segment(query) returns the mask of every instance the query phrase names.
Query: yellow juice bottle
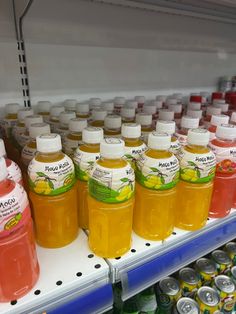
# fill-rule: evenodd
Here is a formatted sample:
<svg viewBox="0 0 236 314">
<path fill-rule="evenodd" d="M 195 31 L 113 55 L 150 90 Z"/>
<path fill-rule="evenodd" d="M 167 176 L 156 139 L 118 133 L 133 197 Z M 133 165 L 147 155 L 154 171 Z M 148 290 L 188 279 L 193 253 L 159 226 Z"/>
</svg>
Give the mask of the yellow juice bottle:
<svg viewBox="0 0 236 314">
<path fill-rule="evenodd" d="M 175 211 L 175 226 L 185 230 L 195 230 L 199 229 L 205 225 L 207 220 L 211 199 L 213 185 L 212 181 L 214 177 L 216 162 L 215 156 L 211 150 L 207 147 L 210 135 L 208 130 L 198 128 L 200 129 L 192 129 L 188 131 L 187 140 L 187 145 L 182 150 L 180 157 L 180 181 L 177 188 L 178 191 L 177 196 L 177 201 Z"/>
<path fill-rule="evenodd" d="M 176 136 L 174 135 L 176 130 L 176 122 L 174 121 L 170 121 L 158 120 L 156 126 L 156 131 L 160 133 L 166 133 L 169 135 L 171 135 L 171 145 L 169 151 L 176 155 L 177 156 L 179 155 L 181 148 L 181 146 Z"/>
<path fill-rule="evenodd" d="M 64 143 L 66 136 L 69 132 L 69 121 L 74 118 L 76 118 L 76 116 L 75 112 L 71 111 L 64 111 L 60 113 L 59 118 L 59 126 L 60 127 L 56 128 L 55 133 L 59 134 L 61 137 L 62 144 L 64 144 Z"/>
<path fill-rule="evenodd" d="M 76 173 L 77 180 L 78 194 L 78 208 L 79 226 L 84 229 L 88 229 L 89 227 L 88 202 L 87 203 L 88 191 L 88 181 L 90 172 L 96 160 L 100 158 L 100 143 L 103 138 L 103 129 L 95 127 L 88 127 L 82 130 L 82 145 L 77 148 L 74 155 L 74 161 Z"/>
<path fill-rule="evenodd" d="M 52 132 L 56 132 L 56 130 L 59 126 L 60 123 L 59 118 L 60 113 L 64 112 L 64 107 L 62 106 L 52 106 L 50 110 L 50 114 L 48 124 L 49 122 L 50 127 Z"/>
<path fill-rule="evenodd" d="M 174 214 L 176 203 L 176 187 L 179 177 L 179 164 L 178 160 L 173 153 L 169 152 L 171 141 L 171 136 L 164 133 L 153 132 L 149 134 L 148 143 L 148 150 L 142 154 L 137 161 L 136 178 L 136 193 L 133 228 L 138 235 L 146 239 L 153 240 L 162 240 L 166 238 L 172 233 L 174 225 Z"/>
<path fill-rule="evenodd" d="M 141 125 L 141 139 L 146 143 L 147 143 L 149 134 L 153 131 L 152 122 L 152 115 L 145 113 L 140 113 L 136 114 L 136 123 Z"/>
<path fill-rule="evenodd" d="M 104 258 L 114 258 L 122 255 L 130 249 L 131 243 L 132 223 L 134 200 L 134 183 L 135 185 L 134 171 L 128 162 L 123 159 L 124 151 L 124 144 L 123 140 L 116 138 L 106 138 L 101 143 L 100 148 L 101 158 L 97 160 L 91 172 L 89 180 L 89 194 L 88 198 L 89 218 L 89 246 L 94 253 Z"/>
<path fill-rule="evenodd" d="M 57 134 L 47 134 L 36 137 L 37 154 L 30 163 L 28 169 L 29 186 L 30 188 L 29 196 L 31 201 L 35 225 L 36 240 L 40 246 L 48 248 L 57 248 L 62 247 L 70 243 L 77 237 L 78 231 L 77 195 L 77 190 L 75 180 L 74 166 L 72 161 L 68 156 L 61 152 L 61 137 Z"/>
<path fill-rule="evenodd" d="M 135 122 L 135 109 L 133 108 L 128 107 L 124 106 L 126 107 L 121 108 L 121 113 L 122 123 L 130 123 Z"/>
<path fill-rule="evenodd" d="M 93 109 L 92 112 L 91 118 L 90 125 L 94 127 L 102 127 L 103 129 L 104 125 L 104 120 L 107 115 L 107 111 L 100 108 L 96 108 L 98 109 Z"/>
<path fill-rule="evenodd" d="M 28 115 L 30 116 L 26 116 L 24 120 L 25 126 L 25 132 L 20 134 L 19 134 L 18 138 L 18 142 L 20 147 L 20 151 L 22 151 L 22 150 L 29 141 L 30 139 L 29 130 L 29 126 L 30 128 L 31 124 L 38 123 L 43 123 L 43 117 L 40 115 Z"/>
<path fill-rule="evenodd" d="M 89 108 L 89 104 L 87 103 L 77 103 L 76 106 L 76 116 L 79 118 L 85 119 L 89 119 L 90 115 Z"/>
<path fill-rule="evenodd" d="M 50 117 L 50 108 L 52 105 L 53 104 L 49 101 L 38 101 L 37 106 L 37 112 L 38 114 L 43 116 L 43 118 L 44 122 L 48 122 Z"/>
<path fill-rule="evenodd" d="M 106 116 L 104 122 L 104 136 L 107 137 L 121 137 L 121 126 L 122 122 L 121 121 L 121 117 L 117 115 L 111 114 L 110 114 Z"/>
</svg>

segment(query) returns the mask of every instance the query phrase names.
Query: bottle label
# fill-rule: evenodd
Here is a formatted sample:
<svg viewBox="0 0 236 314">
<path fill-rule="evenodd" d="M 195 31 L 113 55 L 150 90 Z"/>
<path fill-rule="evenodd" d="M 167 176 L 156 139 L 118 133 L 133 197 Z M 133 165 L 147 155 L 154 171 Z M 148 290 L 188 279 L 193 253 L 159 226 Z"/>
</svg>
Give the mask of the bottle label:
<svg viewBox="0 0 236 314">
<path fill-rule="evenodd" d="M 0 237 L 4 237 L 15 231 L 21 227 L 30 217 L 30 211 L 29 204 L 26 193 L 20 185 L 16 184 L 14 189 L 7 195 L 0 198 Z"/>
<path fill-rule="evenodd" d="M 141 136 L 142 141 L 145 143 L 149 142 L 148 141 L 148 137 L 151 132 L 148 132 L 142 131 Z"/>
<path fill-rule="evenodd" d="M 20 146 L 20 147 L 24 148 L 27 143 L 28 143 L 30 139 L 29 135 L 23 134 L 19 134 L 17 138 L 17 141 Z"/>
<path fill-rule="evenodd" d="M 18 141 L 18 137 L 26 131 L 26 127 L 24 126 L 17 126 L 17 125 L 13 127 L 12 133 L 14 137 L 16 140 L 17 141 Z"/>
<path fill-rule="evenodd" d="M 177 154 L 177 156 L 180 151 L 181 147 L 181 146 L 178 139 L 174 140 L 176 141 L 171 141 L 171 146 L 169 151 L 173 153 L 173 154 Z"/>
<path fill-rule="evenodd" d="M 21 158 L 24 165 L 27 166 L 28 166 L 31 161 L 34 157 L 37 151 L 37 149 L 36 148 L 32 148 L 27 145 L 23 148 L 21 155 Z"/>
<path fill-rule="evenodd" d="M 18 165 L 14 162 L 8 159 L 6 159 L 8 173 L 8 177 L 9 179 L 14 181 L 15 182 L 22 184 L 22 174 L 20 169 Z"/>
<path fill-rule="evenodd" d="M 77 178 L 82 181 L 88 181 L 90 174 L 90 173 L 93 168 L 95 161 L 99 159 L 100 158 L 100 154 L 99 152 L 95 153 L 89 153 L 79 149 L 81 148 L 78 148 L 75 152 L 74 159 L 76 175 Z"/>
<path fill-rule="evenodd" d="M 35 193 L 43 195 L 58 195 L 63 193 L 69 190 L 75 184 L 75 180 L 74 166 L 72 160 L 68 156 L 64 155 L 62 159 L 58 161 L 49 163 L 44 162 L 40 162 L 34 159 L 30 163 L 28 168 L 29 184 L 30 187 Z"/>
<path fill-rule="evenodd" d="M 177 133 L 175 134 L 181 146 L 185 146 L 187 143 L 187 135 L 179 134 L 181 133 Z"/>
<path fill-rule="evenodd" d="M 12 131 L 13 127 L 17 124 L 17 120 L 15 119 L 3 119 L 1 122 L 1 124 L 4 136 L 7 136 L 5 137 L 10 138 L 12 135 Z"/>
<path fill-rule="evenodd" d="M 145 187 L 155 190 L 164 190 L 169 189 L 175 186 L 179 179 L 179 163 L 177 158 L 173 154 L 171 157 L 163 159 L 156 159 L 149 157 L 144 153 L 137 161 L 137 165 L 136 176 L 138 182 Z"/>
<path fill-rule="evenodd" d="M 89 180 L 89 191 L 90 195 L 99 201 L 107 203 L 120 203 L 129 200 L 134 195 L 135 179 L 134 171 L 130 165 L 130 164 L 122 168 L 107 168 L 103 167 L 96 163 L 94 167 L 91 172 L 91 176 Z"/>
<path fill-rule="evenodd" d="M 180 178 L 185 181 L 195 183 L 204 183 L 208 182 L 212 180 L 215 174 L 216 160 L 214 153 L 211 151 L 207 152 L 209 153 L 201 154 L 197 154 L 189 152 L 183 148 L 180 161 Z"/>
<path fill-rule="evenodd" d="M 236 173 L 236 146 L 234 147 L 220 147 L 210 143 L 209 146 L 212 150 L 216 156 L 216 163 L 217 163 L 216 167 L 216 171 L 221 173 L 225 173 L 232 174 Z"/>
<path fill-rule="evenodd" d="M 129 147 L 125 146 L 125 152 L 124 159 L 128 161 L 133 168 L 134 170 L 136 167 L 136 161 L 142 154 L 144 152 L 147 150 L 147 147 L 145 143 L 142 144 L 142 145 L 134 147 Z"/>
<path fill-rule="evenodd" d="M 73 140 L 66 138 L 64 145 L 64 149 L 65 153 L 71 157 L 73 157 L 76 149 L 82 144 L 82 141 L 80 140 Z"/>
</svg>

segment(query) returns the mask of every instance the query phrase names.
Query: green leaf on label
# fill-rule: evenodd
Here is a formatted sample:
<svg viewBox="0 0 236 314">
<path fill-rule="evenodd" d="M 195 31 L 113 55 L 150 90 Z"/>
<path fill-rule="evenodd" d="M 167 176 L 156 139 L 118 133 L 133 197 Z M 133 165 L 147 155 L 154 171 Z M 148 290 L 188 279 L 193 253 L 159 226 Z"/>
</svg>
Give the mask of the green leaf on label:
<svg viewBox="0 0 236 314">
<path fill-rule="evenodd" d="M 44 173 L 40 172 L 36 172 L 36 174 L 40 177 L 45 177 L 46 175 Z"/>
<path fill-rule="evenodd" d="M 90 165 L 94 165 L 94 161 L 88 161 L 87 163 Z"/>
<path fill-rule="evenodd" d="M 197 172 L 196 170 L 198 178 L 202 177 L 201 176 L 201 174 L 199 170 L 197 168 Z"/>
<path fill-rule="evenodd" d="M 164 184 L 165 184 L 165 182 L 164 177 L 161 177 L 161 183 Z"/>
<path fill-rule="evenodd" d="M 158 169 L 154 167 L 150 167 L 150 169 L 154 172 L 159 172 L 159 170 Z"/>
<path fill-rule="evenodd" d="M 195 167 L 196 165 L 194 162 L 190 161 L 188 161 L 188 164 Z"/>
<path fill-rule="evenodd" d="M 54 189 L 54 185 L 53 185 L 52 181 L 48 180 L 49 187 L 52 189 Z"/>
<path fill-rule="evenodd" d="M 129 154 L 125 154 L 124 156 L 128 159 L 133 159 L 133 156 Z"/>
<path fill-rule="evenodd" d="M 127 178 L 123 178 L 119 180 L 123 182 L 128 182 L 130 180 Z"/>
</svg>

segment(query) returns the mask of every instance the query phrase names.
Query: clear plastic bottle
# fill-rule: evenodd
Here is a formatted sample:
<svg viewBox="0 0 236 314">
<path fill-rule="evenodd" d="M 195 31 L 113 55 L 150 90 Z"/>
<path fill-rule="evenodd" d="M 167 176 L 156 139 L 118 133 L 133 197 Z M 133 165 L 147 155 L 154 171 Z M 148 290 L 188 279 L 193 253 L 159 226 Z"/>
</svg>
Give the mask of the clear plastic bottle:
<svg viewBox="0 0 236 314">
<path fill-rule="evenodd" d="M 93 109 L 92 112 L 90 125 L 94 127 L 102 127 L 103 129 L 104 125 L 104 120 L 107 115 L 107 111 L 106 111 L 102 109 Z"/>
<path fill-rule="evenodd" d="M 21 150 L 23 149 L 30 139 L 29 132 L 29 128 L 31 124 L 38 123 L 43 123 L 43 117 L 40 115 L 31 115 L 26 117 L 25 118 L 25 132 L 19 135 L 18 140 L 18 142 L 21 148 Z"/>
<path fill-rule="evenodd" d="M 50 110 L 50 114 L 48 124 L 49 122 L 50 127 L 52 132 L 56 132 L 56 130 L 59 126 L 60 122 L 59 121 L 59 117 L 62 112 L 64 112 L 64 107 L 62 106 L 52 106 Z"/>
<path fill-rule="evenodd" d="M 217 127 L 218 126 L 224 124 L 228 124 L 229 120 L 229 116 L 221 114 L 222 115 L 212 115 L 209 128 L 208 129 L 209 133 L 210 131 L 210 140 L 213 140 L 215 138 L 215 134 Z"/>
<path fill-rule="evenodd" d="M 106 111 L 107 111 L 107 114 L 113 114 L 114 112 L 114 103 L 112 102 L 104 102 L 101 104 L 101 108 Z"/>
<path fill-rule="evenodd" d="M 0 302 L 10 302 L 11 300 L 15 300 L 27 294 L 34 286 L 38 280 L 39 272 L 39 268 L 35 245 L 33 227 L 30 212 L 29 204 L 26 193 L 22 187 L 13 181 L 8 179 L 8 174 L 6 164 L 4 158 L 0 158 L 0 207 L 4 212 L 4 216 L 1 215 L 0 224 L 0 292 Z"/>
<path fill-rule="evenodd" d="M 125 107 L 124 106 L 121 110 L 122 123 L 131 123 L 135 121 L 135 109 L 133 108 Z"/>
<path fill-rule="evenodd" d="M 95 162 L 89 180 L 89 194 L 88 198 L 89 218 L 89 245 L 92 251 L 99 256 L 106 258 L 113 258 L 121 256 L 129 250 L 131 245 L 131 240 L 134 198 L 135 178 L 134 171 L 128 162 L 122 158 L 124 154 L 124 141 L 116 138 L 107 138 L 101 141 L 100 148 L 101 158 Z"/>
<path fill-rule="evenodd" d="M 107 137 L 121 137 L 121 125 L 122 123 L 121 118 L 120 116 L 111 114 L 106 116 L 104 122 L 104 136 Z"/>
<path fill-rule="evenodd" d="M 88 205 L 87 201 L 88 193 L 88 181 L 91 169 L 92 169 L 94 164 L 96 160 L 100 158 L 100 143 L 103 138 L 103 129 L 95 127 L 88 127 L 82 130 L 82 140 L 83 144 L 75 150 L 74 161 L 76 173 L 78 190 L 78 206 L 79 226 L 84 229 L 88 229 L 89 227 Z"/>
<path fill-rule="evenodd" d="M 180 124 L 180 128 L 175 134 L 177 137 L 181 145 L 184 146 L 187 144 L 187 138 L 188 130 L 199 127 L 199 120 L 198 118 L 194 118 L 187 116 L 183 116 L 181 119 Z"/>
<path fill-rule="evenodd" d="M 210 107 L 207 107 L 206 111 L 206 115 L 204 120 L 204 124 L 207 129 L 210 125 L 210 123 L 212 115 L 220 115 L 221 113 L 221 108 L 217 108 L 212 106 L 208 106 Z"/>
<path fill-rule="evenodd" d="M 56 128 L 55 133 L 59 134 L 61 137 L 61 138 L 63 145 L 66 137 L 66 136 L 69 132 L 69 121 L 74 118 L 76 118 L 76 116 L 75 112 L 71 111 L 64 111 L 60 113 L 59 118 L 59 126 L 60 127 Z"/>
<path fill-rule="evenodd" d="M 76 106 L 77 100 L 75 99 L 66 99 L 63 103 L 63 105 L 65 109 L 66 112 L 76 112 Z"/>
<path fill-rule="evenodd" d="M 174 119 L 174 111 L 170 111 L 169 109 L 160 109 L 159 111 L 159 115 L 158 119 L 160 120 L 169 121 L 173 121 Z"/>
<path fill-rule="evenodd" d="M 114 100 L 114 113 L 119 114 L 120 114 L 121 110 L 121 109 L 125 104 L 126 100 L 125 97 L 115 97 Z"/>
<path fill-rule="evenodd" d="M 145 96 L 135 96 L 134 100 L 137 101 L 138 105 L 138 108 L 140 112 L 145 104 L 146 100 Z"/>
<path fill-rule="evenodd" d="M 76 106 L 76 116 L 79 118 L 85 119 L 89 119 L 90 118 L 89 105 L 88 103 L 77 103 Z"/>
<path fill-rule="evenodd" d="M 19 135 L 23 134 L 26 130 L 25 121 L 25 117 L 32 115 L 33 115 L 33 110 L 30 108 L 23 108 L 25 109 L 20 109 L 17 114 L 17 120 L 18 118 L 17 124 L 13 127 L 13 131 L 12 132 L 16 145 L 19 151 L 21 148 L 21 147 L 18 143 L 18 139 Z"/>
<path fill-rule="evenodd" d="M 156 131 L 159 133 L 165 133 L 171 136 L 171 143 L 169 151 L 178 156 L 180 152 L 181 146 L 176 136 L 175 137 L 176 125 L 175 121 L 170 121 L 158 120 L 156 126 Z"/>
<path fill-rule="evenodd" d="M 176 186 L 179 176 L 179 164 L 177 158 L 169 150 L 171 143 L 171 136 L 163 133 L 152 132 L 149 136 L 148 141 L 148 150 L 142 154 L 137 161 L 136 176 L 136 194 L 134 211 L 133 228 L 138 235 L 149 240 L 163 240 L 169 236 L 172 232 L 174 227 L 174 212 L 176 204 Z"/>
<path fill-rule="evenodd" d="M 175 226 L 185 230 L 197 230 L 203 227 L 206 223 L 210 206 L 213 185 L 212 181 L 214 177 L 216 161 L 214 153 L 208 148 L 209 139 L 210 135 L 208 130 L 203 129 L 192 129 L 188 131 L 187 141 L 187 145 L 182 149 L 182 153 L 180 161 L 180 181 L 177 188 L 177 201 L 175 211 Z"/>
<path fill-rule="evenodd" d="M 72 160 L 67 156 L 61 152 L 61 137 L 57 134 L 40 135 L 36 139 L 36 144 L 38 153 L 30 163 L 28 169 L 29 185 L 30 189 L 29 196 L 31 201 L 35 225 L 36 240 L 40 246 L 48 248 L 57 248 L 62 247 L 70 243 L 77 237 L 78 231 L 77 187 L 75 184 L 75 179 L 74 166 Z"/>
<path fill-rule="evenodd" d="M 147 144 L 149 134 L 153 131 L 152 120 L 152 115 L 144 113 L 139 113 L 137 114 L 136 115 L 136 123 L 141 125 L 141 139 Z"/>
<path fill-rule="evenodd" d="M 204 124 L 203 115 L 203 111 L 201 110 L 194 110 L 188 109 L 186 113 L 186 115 L 191 117 L 194 118 L 198 118 L 199 120 L 199 128 L 205 128 Z"/>
<path fill-rule="evenodd" d="M 48 122 L 50 114 L 50 108 L 52 105 L 53 104 L 49 101 L 38 101 L 37 106 L 37 114 L 42 115 L 43 117 L 43 119 L 45 123 Z"/>
</svg>

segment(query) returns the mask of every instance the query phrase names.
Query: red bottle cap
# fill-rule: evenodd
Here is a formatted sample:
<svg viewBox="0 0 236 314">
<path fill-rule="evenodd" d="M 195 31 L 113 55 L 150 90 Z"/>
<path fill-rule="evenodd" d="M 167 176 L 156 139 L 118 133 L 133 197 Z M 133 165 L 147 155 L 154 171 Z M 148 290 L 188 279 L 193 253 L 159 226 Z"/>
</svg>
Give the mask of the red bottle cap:
<svg viewBox="0 0 236 314">
<path fill-rule="evenodd" d="M 213 92 L 212 95 L 212 101 L 215 99 L 223 99 L 224 97 L 223 98 L 223 93 L 221 92 Z"/>
<path fill-rule="evenodd" d="M 201 104 L 202 100 L 202 96 L 198 95 L 191 95 L 190 98 L 190 102 L 198 102 L 199 103 L 200 102 Z"/>
</svg>

